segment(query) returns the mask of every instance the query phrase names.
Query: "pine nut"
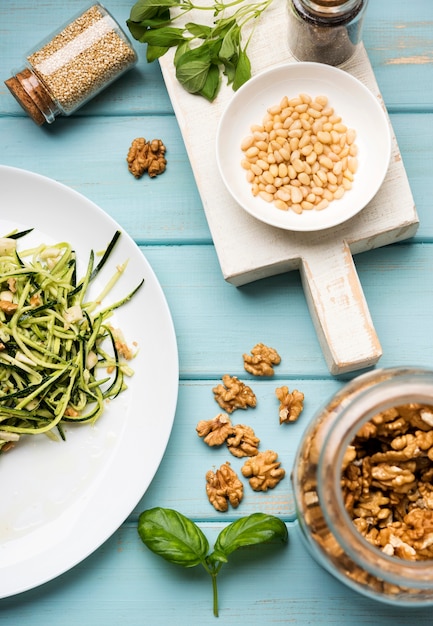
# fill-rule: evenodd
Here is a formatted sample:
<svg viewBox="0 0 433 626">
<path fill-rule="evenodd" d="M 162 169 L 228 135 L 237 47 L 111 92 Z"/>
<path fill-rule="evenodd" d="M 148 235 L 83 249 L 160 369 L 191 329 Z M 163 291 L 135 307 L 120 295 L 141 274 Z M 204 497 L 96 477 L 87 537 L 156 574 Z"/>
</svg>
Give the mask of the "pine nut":
<svg viewBox="0 0 433 626">
<path fill-rule="evenodd" d="M 274 177 L 270 171 L 269 170 L 263 172 L 262 177 L 265 182 L 269 184 L 273 184 L 274 180 Z"/>
<path fill-rule="evenodd" d="M 254 136 L 251 135 L 243 139 L 241 146 L 242 151 L 246 151 L 247 150 L 253 145 L 254 141 Z"/>
<path fill-rule="evenodd" d="M 271 175 L 275 178 L 278 174 L 279 168 L 277 164 L 275 163 L 271 163 L 269 169 Z"/>
<path fill-rule="evenodd" d="M 351 157 L 353 158 L 349 158 L 348 165 L 348 167 L 349 171 L 353 174 L 355 174 L 358 168 L 358 159 L 355 157 Z"/>
<path fill-rule="evenodd" d="M 284 162 L 283 162 L 279 164 L 278 171 L 278 175 L 282 178 L 283 178 L 288 175 L 287 174 L 288 170 L 287 169 L 287 164 Z"/>
<path fill-rule="evenodd" d="M 255 179 L 255 176 L 251 169 L 249 170 L 246 175 L 246 178 L 249 183 L 253 183 Z"/>
<path fill-rule="evenodd" d="M 251 146 L 246 150 L 245 155 L 248 158 L 250 158 L 258 155 L 259 149 L 256 147 L 258 146 Z"/>
<path fill-rule="evenodd" d="M 330 133 L 324 130 L 317 132 L 317 139 L 323 144 L 330 144 L 331 142 L 331 137 Z"/>
<path fill-rule="evenodd" d="M 303 185 L 309 186 L 311 182 L 310 180 L 310 176 L 305 172 L 300 172 L 298 176 L 298 178 Z"/>
<path fill-rule="evenodd" d="M 303 210 L 310 210 L 314 208 L 314 204 L 305 200 L 301 202 L 301 206 Z"/>
<path fill-rule="evenodd" d="M 277 199 L 279 199 L 285 202 L 289 202 L 291 198 L 290 190 L 289 192 L 286 188 L 281 188 L 277 190 L 276 195 Z"/>
<path fill-rule="evenodd" d="M 252 163 L 251 165 L 251 169 L 256 176 L 260 176 L 261 175 L 263 171 L 256 163 Z"/>
<path fill-rule="evenodd" d="M 255 164 L 263 170 L 268 170 L 269 168 L 269 164 L 263 159 L 258 159 Z"/>
<path fill-rule="evenodd" d="M 332 160 L 328 157 L 324 155 L 321 155 L 319 158 L 319 163 L 324 167 L 329 170 L 332 170 L 333 168 L 333 164 Z"/>
<path fill-rule="evenodd" d="M 285 202 L 280 199 L 277 198 L 274 202 L 275 205 L 279 210 L 288 211 L 289 207 L 289 205 Z"/>
<path fill-rule="evenodd" d="M 272 196 L 274 195 L 265 191 L 260 191 L 259 194 L 260 197 L 267 202 L 273 202 L 274 197 Z"/>
<path fill-rule="evenodd" d="M 301 203 L 303 199 L 302 193 L 300 189 L 296 187 L 292 186 L 291 187 L 291 196 L 292 202 L 297 203 Z"/>
<path fill-rule="evenodd" d="M 329 205 L 329 201 L 325 199 L 323 199 L 315 206 L 316 210 L 322 210 L 328 207 Z"/>
</svg>

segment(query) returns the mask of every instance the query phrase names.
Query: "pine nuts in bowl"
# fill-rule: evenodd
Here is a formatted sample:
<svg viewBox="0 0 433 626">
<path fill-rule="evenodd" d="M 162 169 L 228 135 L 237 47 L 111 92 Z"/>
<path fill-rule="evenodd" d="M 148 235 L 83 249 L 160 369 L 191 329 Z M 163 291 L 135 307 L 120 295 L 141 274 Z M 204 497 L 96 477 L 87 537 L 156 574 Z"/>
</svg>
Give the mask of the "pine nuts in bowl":
<svg viewBox="0 0 433 626">
<path fill-rule="evenodd" d="M 281 65 L 265 71 L 252 78 L 237 91 L 221 116 L 216 136 L 216 154 L 219 171 L 228 190 L 239 205 L 255 218 L 273 226 L 294 231 L 316 231 L 336 226 L 355 216 L 370 202 L 379 189 L 387 173 L 391 152 L 391 136 L 389 122 L 380 102 L 365 85 L 343 70 L 323 64 L 306 62 Z"/>
</svg>

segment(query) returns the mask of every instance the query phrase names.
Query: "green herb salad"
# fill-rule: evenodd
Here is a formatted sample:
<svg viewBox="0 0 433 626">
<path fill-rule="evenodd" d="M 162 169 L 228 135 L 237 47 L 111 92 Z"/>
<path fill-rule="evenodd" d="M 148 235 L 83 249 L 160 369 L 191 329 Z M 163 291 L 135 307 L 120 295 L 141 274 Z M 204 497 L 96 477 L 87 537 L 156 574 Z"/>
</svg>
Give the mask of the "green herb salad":
<svg viewBox="0 0 433 626">
<path fill-rule="evenodd" d="M 113 399 L 126 388 L 125 377 L 134 374 L 128 362 L 135 354 L 125 343 L 121 330 L 112 327 L 109 322 L 112 313 L 131 299 L 142 285 L 142 281 L 120 300 L 104 306 L 104 300 L 124 272 L 128 262 L 116 266 L 110 279 L 96 297 L 90 298 L 90 287 L 107 261 L 121 234 L 117 230 L 97 263 L 94 251 L 90 252 L 86 271 L 82 277 L 77 278 L 77 259 L 71 244 L 63 242 L 52 245 L 41 244 L 33 248 L 18 250 L 17 243 L 30 231 L 13 232 L 0 238 L 0 453 L 14 446 L 21 436 L 44 434 L 50 437 L 65 439 L 65 426 L 68 422 L 94 423 L 103 413 L 107 400 Z"/>
</svg>

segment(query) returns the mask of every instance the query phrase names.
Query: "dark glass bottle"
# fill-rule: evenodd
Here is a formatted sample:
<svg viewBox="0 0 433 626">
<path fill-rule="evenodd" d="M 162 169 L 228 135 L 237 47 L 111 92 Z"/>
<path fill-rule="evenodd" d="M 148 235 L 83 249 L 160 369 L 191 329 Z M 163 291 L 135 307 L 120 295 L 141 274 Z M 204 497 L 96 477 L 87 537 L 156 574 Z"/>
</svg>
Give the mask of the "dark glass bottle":
<svg viewBox="0 0 433 626">
<path fill-rule="evenodd" d="M 335 66 L 340 66 L 351 58 L 356 51 L 361 40 L 363 20 L 368 0 L 289 0 L 289 46 L 293 54 L 298 61 L 307 61 L 320 62 Z"/>
</svg>

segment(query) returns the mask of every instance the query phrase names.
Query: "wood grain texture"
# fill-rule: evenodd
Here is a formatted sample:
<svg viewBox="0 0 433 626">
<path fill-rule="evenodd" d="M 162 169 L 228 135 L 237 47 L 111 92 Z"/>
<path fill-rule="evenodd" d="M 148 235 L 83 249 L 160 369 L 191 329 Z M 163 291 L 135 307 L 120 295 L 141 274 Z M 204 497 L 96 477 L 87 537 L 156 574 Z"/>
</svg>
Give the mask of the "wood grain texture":
<svg viewBox="0 0 433 626">
<path fill-rule="evenodd" d="M 37 129 L 25 115 L 0 81 L 0 162 L 47 175 L 80 191 L 114 217 L 136 240 L 158 276 L 172 312 L 178 340 L 181 378 L 175 423 L 166 453 L 149 489 L 121 527 L 100 549 L 72 570 L 37 589 L 0 601 L 1 626 L 74 626 L 82 623 L 90 626 L 190 624 L 321 624 L 328 626 L 404 626 L 415 621 L 421 626 L 431 624 L 431 609 L 412 611 L 380 604 L 351 592 L 312 562 L 301 542 L 294 516 L 289 474 L 300 436 L 314 413 L 353 374 L 331 377 L 314 330 L 299 272 L 294 270 L 237 287 L 224 281 L 188 156 L 158 64 L 147 65 L 144 46 L 136 45 L 140 57 L 139 66 L 71 118 L 59 119 L 52 128 Z M 431 81 L 433 40 L 433 3 L 429 0 L 369 1 L 363 40 L 394 130 L 421 223 L 415 236 L 408 241 L 355 254 L 356 269 L 383 352 L 380 366 L 411 365 L 433 366 L 432 310 L 433 216 L 431 209 L 431 184 L 433 89 Z M 244 504 L 227 515 L 216 514 L 204 495 L 204 472 L 228 459 L 225 449 L 211 450 L 194 433 L 197 421 L 217 414 L 212 389 L 224 373 L 236 374 L 255 388 L 259 401 L 256 409 L 233 415 L 236 420 L 253 424 L 263 445 L 276 447 L 288 475 L 276 490 L 260 497 L 248 492 Z M 280 514 L 289 527 L 290 543 L 284 550 L 272 545 L 239 553 L 220 577 L 220 619 L 212 616 L 210 582 L 201 571 L 176 568 L 147 552 L 138 539 L 136 525 L 139 513 L 146 508 L 159 505 L 175 508 L 194 518 L 212 539 L 228 522 L 256 508 Z M 66 2 L 0 1 L 0 68 L 3 81 L 20 62 L 25 51 L 82 7 L 82 0 Z M 162 177 L 137 181 L 127 172 L 125 158 L 130 141 L 136 136 L 161 137 L 167 145 L 168 169 Z M 273 380 L 255 380 L 244 372 L 241 355 L 262 340 L 280 351 L 282 359 Z M 297 424 L 279 426 L 274 388 L 283 384 L 305 391 L 305 410 Z M 128 18 L 131 0 L 110 0 L 107 6 L 122 23 Z M 9 209 L 1 204 L 0 189 L 0 213 Z M 239 460 L 229 458 L 238 469 Z"/>
</svg>

